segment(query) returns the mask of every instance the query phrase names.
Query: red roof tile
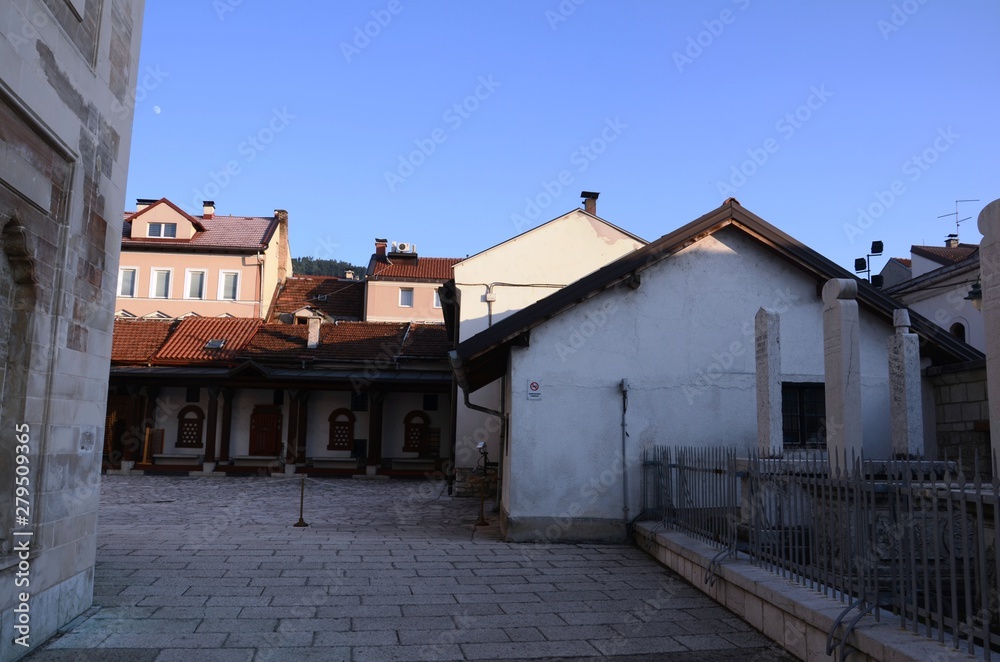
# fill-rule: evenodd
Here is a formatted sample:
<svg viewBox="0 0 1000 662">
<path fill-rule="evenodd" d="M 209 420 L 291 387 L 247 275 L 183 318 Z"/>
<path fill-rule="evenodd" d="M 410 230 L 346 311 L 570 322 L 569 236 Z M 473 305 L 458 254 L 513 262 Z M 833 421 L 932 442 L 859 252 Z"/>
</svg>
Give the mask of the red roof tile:
<svg viewBox="0 0 1000 662">
<path fill-rule="evenodd" d="M 116 319 L 114 323 L 113 340 L 111 362 L 117 365 L 145 365 L 160 348 L 176 325 L 175 320 Z"/>
<path fill-rule="evenodd" d="M 336 324 L 327 323 L 321 324 L 319 346 L 314 349 L 307 349 L 308 324 L 267 324 L 261 327 L 240 356 L 255 360 L 274 360 L 361 361 L 377 361 L 381 359 L 391 359 L 398 356 L 408 323 L 341 322 Z"/>
<path fill-rule="evenodd" d="M 125 212 L 122 232 L 122 240 L 123 250 L 140 247 L 145 248 L 159 246 L 176 248 L 181 247 L 241 249 L 254 251 L 266 248 L 278 225 L 278 219 L 274 217 L 216 216 L 209 218 L 188 214 L 164 198 L 138 212 Z M 190 239 L 131 237 L 132 219 L 140 216 L 159 204 L 166 204 L 193 223 L 200 230 Z"/>
<path fill-rule="evenodd" d="M 978 245 L 974 244 L 960 244 L 956 247 L 932 246 L 912 245 L 911 250 L 912 254 L 921 256 L 943 265 L 953 264 L 961 261 L 969 257 L 979 249 Z"/>
<path fill-rule="evenodd" d="M 154 363 L 161 364 L 197 363 L 233 360 L 253 336 L 256 331 L 262 324 L 262 320 L 255 318 L 222 318 L 190 317 L 182 320 L 177 328 L 154 357 Z M 206 342 L 220 338 L 224 343 L 222 349 L 206 349 Z"/>
<path fill-rule="evenodd" d="M 422 324 L 412 323 L 405 339 L 400 353 L 402 356 L 428 358 L 443 359 L 454 346 L 449 338 L 445 325 L 441 324 Z"/>
<path fill-rule="evenodd" d="M 298 276 L 288 278 L 278 295 L 271 316 L 271 321 L 276 321 L 278 316 L 284 313 L 293 313 L 304 308 L 311 308 L 336 319 L 343 319 L 347 318 L 359 320 L 363 317 L 365 285 L 363 281 L 349 281 L 334 277 L 312 276 Z"/>
<path fill-rule="evenodd" d="M 912 267 L 912 260 L 909 258 L 890 258 L 896 261 L 909 268 Z"/>
<path fill-rule="evenodd" d="M 370 262 L 367 278 L 373 280 L 418 280 L 445 281 L 453 277 L 453 265 L 459 262 L 464 258 L 408 257 L 391 256 L 379 259 L 374 256 Z"/>
</svg>

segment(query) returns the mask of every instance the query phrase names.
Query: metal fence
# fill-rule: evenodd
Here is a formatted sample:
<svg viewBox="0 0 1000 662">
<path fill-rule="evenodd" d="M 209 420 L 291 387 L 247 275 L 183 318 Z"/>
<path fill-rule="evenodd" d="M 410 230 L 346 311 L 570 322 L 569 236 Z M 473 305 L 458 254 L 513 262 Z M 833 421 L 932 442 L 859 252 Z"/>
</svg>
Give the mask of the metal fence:
<svg viewBox="0 0 1000 662">
<path fill-rule="evenodd" d="M 995 482 L 983 482 L 978 469 L 968 478 L 958 462 L 839 460 L 832 463 L 820 455 L 798 459 L 765 459 L 751 455 L 738 458 L 736 449 L 708 449 L 649 447 L 644 451 L 643 493 L 646 516 L 720 548 L 719 559 L 733 554 L 847 604 L 842 617 L 848 633 L 865 613 L 880 618 L 885 612 L 898 618 L 902 627 L 988 660 L 1000 650 L 1000 575 L 996 558 L 1000 543 L 1000 489 Z"/>
</svg>

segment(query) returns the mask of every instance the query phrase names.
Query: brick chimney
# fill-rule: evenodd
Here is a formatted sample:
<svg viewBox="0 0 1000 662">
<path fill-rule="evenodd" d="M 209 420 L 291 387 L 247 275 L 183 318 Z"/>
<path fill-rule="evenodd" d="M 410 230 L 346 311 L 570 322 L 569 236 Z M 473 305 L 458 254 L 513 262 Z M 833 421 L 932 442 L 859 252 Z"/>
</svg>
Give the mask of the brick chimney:
<svg viewBox="0 0 1000 662">
<path fill-rule="evenodd" d="M 308 323 L 307 348 L 310 349 L 315 349 L 319 347 L 320 335 L 321 319 L 317 318 L 309 318 L 307 323 Z"/>
<path fill-rule="evenodd" d="M 584 200 L 584 207 L 585 211 L 593 215 L 597 216 L 596 207 L 596 202 L 600 194 L 597 192 L 582 191 L 581 196 Z"/>
<path fill-rule="evenodd" d="M 959 245 L 959 239 L 957 234 L 949 234 L 946 238 L 945 243 L 945 247 L 952 248 L 957 248 Z"/>
<path fill-rule="evenodd" d="M 387 239 L 375 238 L 375 252 L 378 257 L 383 258 L 386 256 L 386 251 L 388 244 Z"/>
<path fill-rule="evenodd" d="M 214 217 L 215 209 L 215 201 L 205 200 L 203 203 L 203 219 L 211 219 Z"/>
<path fill-rule="evenodd" d="M 347 270 L 345 271 L 345 275 L 344 277 L 349 280 L 354 280 L 355 278 L 355 272 L 352 270 Z"/>
</svg>

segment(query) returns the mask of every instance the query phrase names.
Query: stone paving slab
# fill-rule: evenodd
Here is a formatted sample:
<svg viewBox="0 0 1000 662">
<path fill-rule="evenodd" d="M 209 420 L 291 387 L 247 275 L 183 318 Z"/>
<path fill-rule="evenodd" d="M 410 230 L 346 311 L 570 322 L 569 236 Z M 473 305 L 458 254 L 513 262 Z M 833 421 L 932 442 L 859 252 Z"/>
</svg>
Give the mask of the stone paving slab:
<svg viewBox="0 0 1000 662">
<path fill-rule="evenodd" d="M 426 481 L 307 480 L 304 513 L 308 527 L 297 528 L 300 478 L 103 477 L 93 614 L 25 658 L 33 662 L 92 660 L 263 662 L 293 660 L 397 661 L 402 660 L 575 660 L 579 659 L 721 661 L 794 660 L 770 641 L 633 546 L 601 544 L 518 544 L 502 542 L 496 524 L 477 528 L 478 501 L 448 498 L 443 484 Z"/>
</svg>

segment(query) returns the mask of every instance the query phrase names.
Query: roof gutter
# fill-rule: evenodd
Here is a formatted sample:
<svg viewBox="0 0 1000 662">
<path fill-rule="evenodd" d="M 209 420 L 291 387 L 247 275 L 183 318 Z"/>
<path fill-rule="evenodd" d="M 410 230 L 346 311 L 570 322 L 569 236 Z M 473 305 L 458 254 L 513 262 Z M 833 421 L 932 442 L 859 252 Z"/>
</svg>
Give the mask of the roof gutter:
<svg viewBox="0 0 1000 662">
<path fill-rule="evenodd" d="M 498 417 L 503 421 L 503 412 L 472 403 L 470 400 L 470 392 L 466 375 L 464 363 L 455 350 L 451 350 L 448 355 L 450 363 L 456 379 L 463 392 L 464 403 L 468 408 Z"/>
</svg>

